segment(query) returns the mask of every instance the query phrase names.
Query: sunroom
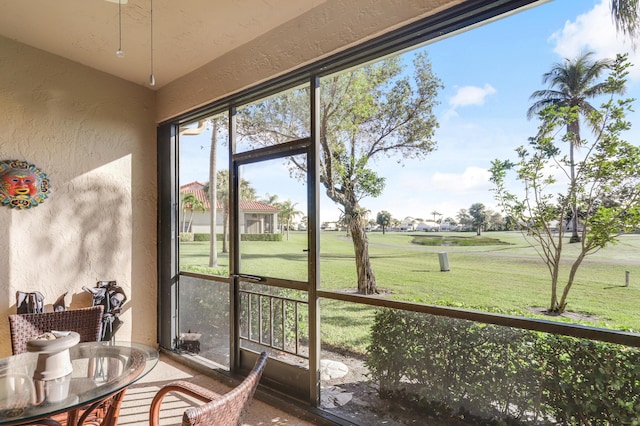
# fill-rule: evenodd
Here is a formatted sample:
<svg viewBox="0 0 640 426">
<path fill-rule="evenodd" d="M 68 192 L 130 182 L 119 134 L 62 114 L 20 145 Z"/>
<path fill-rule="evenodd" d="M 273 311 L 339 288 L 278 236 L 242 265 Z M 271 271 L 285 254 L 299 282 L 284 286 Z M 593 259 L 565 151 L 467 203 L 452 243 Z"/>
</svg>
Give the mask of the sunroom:
<svg viewBox="0 0 640 426">
<path fill-rule="evenodd" d="M 92 0 L 20 1 L 4 3 L 0 20 L 0 162 L 23 161 L 36 168 L 50 184 L 45 197 L 30 205 L 0 204 L 0 220 L 6 239 L 0 262 L 3 316 L 16 313 L 16 291 L 42 293 L 48 311 L 62 294 L 68 310 L 91 305 L 91 295 L 83 289 L 104 280 L 115 280 L 128 294 L 115 340 L 138 342 L 158 348 L 163 358 L 213 377 L 243 377 L 264 350 L 270 355 L 257 396 L 312 423 L 333 424 L 628 424 L 640 412 L 636 316 L 640 242 L 628 228 L 582 264 L 560 312 L 550 308 L 550 264 L 500 207 L 490 172 L 494 159 L 516 159 L 517 149 L 539 136 L 543 115 L 529 114 L 537 92 L 553 88 L 544 73 L 577 57 L 609 61 L 597 80 L 605 85 L 617 53 L 640 60 L 629 35 L 612 20 L 611 1 L 449 0 L 376 2 L 367 0 L 245 1 Z M 592 228 L 581 226 L 579 243 L 568 243 L 572 229 L 567 221 L 559 286 L 563 286 Z M 180 188 L 197 181 L 217 209 L 205 209 L 185 200 Z M 637 72 L 631 67 L 617 99 L 638 97 Z M 406 216 L 434 226 L 409 232 L 394 231 Z M 0 324 L 0 356 L 11 355 L 8 321 Z M 629 128 L 619 129 L 620 137 L 638 145 L 634 117 L 628 112 Z M 594 109 L 604 109 L 608 91 L 592 99 Z M 580 134 L 587 141 L 597 137 L 585 121 Z M 578 160 L 586 164 L 587 150 L 576 150 Z M 199 222 L 185 226 L 195 214 Z"/>
</svg>

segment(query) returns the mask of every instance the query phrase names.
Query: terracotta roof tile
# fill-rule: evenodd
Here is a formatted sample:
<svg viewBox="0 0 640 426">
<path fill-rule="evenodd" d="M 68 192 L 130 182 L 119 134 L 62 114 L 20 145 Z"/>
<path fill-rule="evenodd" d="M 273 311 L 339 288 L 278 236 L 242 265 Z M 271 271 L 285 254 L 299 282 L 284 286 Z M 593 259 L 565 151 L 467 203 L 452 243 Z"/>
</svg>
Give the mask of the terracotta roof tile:
<svg viewBox="0 0 640 426">
<path fill-rule="evenodd" d="M 198 181 L 194 181 L 183 185 L 180 187 L 181 191 L 184 189 L 199 189 L 203 190 L 204 189 L 206 185 Z"/>
<path fill-rule="evenodd" d="M 259 201 L 240 201 L 240 207 L 243 211 L 266 212 L 270 212 L 275 213 L 279 211 L 278 207 Z M 210 210 L 210 203 L 204 190 L 200 189 L 190 189 L 189 186 L 193 186 L 199 182 L 195 182 L 181 186 L 181 193 L 192 193 L 197 199 L 203 203 L 206 210 Z M 218 199 L 217 204 L 217 209 L 219 210 L 223 209 L 223 205 Z"/>
<path fill-rule="evenodd" d="M 275 206 L 265 203 L 258 201 L 244 201 L 240 200 L 240 208 L 244 211 L 261 211 L 278 212 L 280 209 Z"/>
</svg>

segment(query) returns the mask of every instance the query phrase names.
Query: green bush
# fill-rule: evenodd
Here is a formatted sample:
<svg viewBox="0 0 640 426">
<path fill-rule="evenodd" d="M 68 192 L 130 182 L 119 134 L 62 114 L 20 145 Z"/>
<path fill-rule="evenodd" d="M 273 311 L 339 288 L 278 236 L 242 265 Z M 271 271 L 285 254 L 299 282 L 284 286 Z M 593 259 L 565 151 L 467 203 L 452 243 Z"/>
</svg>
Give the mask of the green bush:
<svg viewBox="0 0 640 426">
<path fill-rule="evenodd" d="M 426 410 L 434 415 L 447 416 L 462 413 L 484 418 L 523 416 L 524 409 L 530 409 L 537 389 L 527 378 L 536 376 L 534 366 L 523 353 L 528 345 L 523 344 L 530 332 L 487 325 L 443 317 L 385 309 L 378 312 L 375 317 L 367 364 L 372 378 L 379 386 L 380 397 L 409 399 L 418 409 Z"/>
<path fill-rule="evenodd" d="M 210 241 L 210 233 L 195 233 L 194 236 L 193 241 L 199 242 L 202 241 Z M 220 238 L 220 235 L 217 237 Z"/>
<path fill-rule="evenodd" d="M 283 241 L 283 235 L 279 233 L 275 234 L 271 233 L 264 234 L 241 234 L 241 241 Z"/>
<path fill-rule="evenodd" d="M 241 234 L 241 241 L 283 241 L 282 234 Z M 210 233 L 194 233 L 192 241 L 210 241 Z M 223 234 L 217 234 L 217 241 L 223 241 Z M 181 242 L 182 240 L 182 236 L 181 234 Z"/>
<path fill-rule="evenodd" d="M 640 417 L 640 351 L 616 345 L 449 318 L 387 309 L 376 312 L 367 363 L 372 381 L 378 385 L 379 396 L 411 403 L 415 408 L 440 417 L 459 415 L 486 424 L 500 424 L 638 425 Z"/>
<path fill-rule="evenodd" d="M 536 352 L 542 361 L 542 387 L 545 393 L 547 403 L 554 417 L 563 424 L 618 425 L 640 425 L 640 351 L 608 343 L 551 335 L 543 335 L 536 342 Z"/>
<path fill-rule="evenodd" d="M 190 242 L 194 241 L 194 234 L 192 233 L 182 233 L 181 231 L 180 236 L 180 242 Z"/>
</svg>

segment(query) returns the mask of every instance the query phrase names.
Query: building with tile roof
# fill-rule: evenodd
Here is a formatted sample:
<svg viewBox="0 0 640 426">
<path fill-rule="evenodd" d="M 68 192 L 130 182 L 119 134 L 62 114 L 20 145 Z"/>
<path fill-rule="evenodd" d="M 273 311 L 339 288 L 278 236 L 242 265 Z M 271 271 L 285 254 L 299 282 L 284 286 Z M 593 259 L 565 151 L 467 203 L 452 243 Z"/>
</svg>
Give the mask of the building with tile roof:
<svg viewBox="0 0 640 426">
<path fill-rule="evenodd" d="M 180 186 L 181 194 L 191 193 L 201 202 L 204 210 L 194 209 L 189 205 L 180 208 L 180 220 L 181 232 L 196 233 L 210 233 L 210 212 L 211 208 L 209 200 L 205 191 L 205 184 L 196 181 Z M 259 201 L 247 201 L 240 201 L 240 221 L 241 233 L 273 233 L 277 232 L 278 217 L 279 209 L 275 206 Z M 224 215 L 224 204 L 217 199 L 216 232 L 223 233 Z"/>
</svg>

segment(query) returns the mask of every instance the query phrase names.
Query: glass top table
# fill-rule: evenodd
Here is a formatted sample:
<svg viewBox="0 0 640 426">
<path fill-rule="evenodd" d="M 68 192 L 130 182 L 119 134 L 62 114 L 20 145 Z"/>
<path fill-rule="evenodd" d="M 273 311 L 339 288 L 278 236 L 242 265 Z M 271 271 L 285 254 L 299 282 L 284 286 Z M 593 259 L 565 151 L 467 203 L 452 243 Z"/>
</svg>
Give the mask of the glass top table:
<svg viewBox="0 0 640 426">
<path fill-rule="evenodd" d="M 89 342 L 78 344 L 68 349 L 73 370 L 70 374 L 59 379 L 39 380 L 33 378 L 38 358 L 38 353 L 29 352 L 0 359 L 0 425 L 10 425 L 27 423 L 39 419 L 48 418 L 59 413 L 68 413 L 68 425 L 79 424 L 84 420 L 81 413 L 89 411 L 101 404 L 107 407 L 107 413 L 103 421 L 105 425 L 115 423 L 121 402 L 127 387 L 136 382 L 154 368 L 158 361 L 158 350 L 146 345 L 127 342 Z"/>
</svg>

